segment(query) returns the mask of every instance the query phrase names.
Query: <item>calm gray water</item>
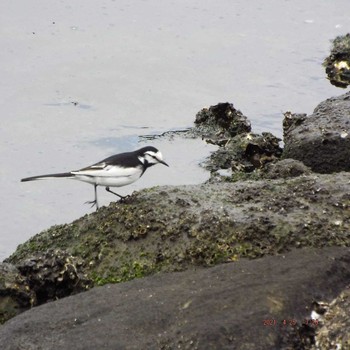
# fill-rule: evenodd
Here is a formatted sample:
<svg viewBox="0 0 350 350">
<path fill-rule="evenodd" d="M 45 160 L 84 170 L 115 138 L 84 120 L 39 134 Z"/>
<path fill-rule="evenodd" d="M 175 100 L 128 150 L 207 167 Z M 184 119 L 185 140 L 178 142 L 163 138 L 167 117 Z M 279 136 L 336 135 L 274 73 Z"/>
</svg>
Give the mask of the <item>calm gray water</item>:
<svg viewBox="0 0 350 350">
<path fill-rule="evenodd" d="M 281 137 L 282 112 L 287 110 L 310 113 L 321 100 L 344 92 L 330 85 L 326 79 L 321 63 L 329 51 L 330 39 L 350 31 L 350 0 L 268 0 L 264 1 L 228 0 L 205 1 L 201 0 L 114 0 L 36 1 L 2 0 L 0 6 L 0 70 L 1 74 L 0 97 L 1 112 L 0 141 L 1 167 L 0 260 L 6 257 L 20 244 L 36 233 L 54 224 L 70 222 L 91 210 L 84 202 L 93 198 L 93 188 L 87 184 L 66 180 L 19 183 L 20 178 L 33 175 L 77 169 L 119 152 L 140 147 L 138 136 L 191 126 L 197 111 L 212 104 L 229 101 L 251 119 L 255 132 L 270 131 Z M 197 165 L 213 148 L 199 141 L 183 141 L 175 139 L 146 143 L 153 144 L 162 151 L 171 168 L 158 166 L 149 170 L 139 182 L 121 189 L 119 193 L 126 194 L 141 188 L 162 184 L 192 184 L 204 181 L 209 175 Z M 100 203 L 106 205 L 115 198 L 100 188 Z"/>
</svg>

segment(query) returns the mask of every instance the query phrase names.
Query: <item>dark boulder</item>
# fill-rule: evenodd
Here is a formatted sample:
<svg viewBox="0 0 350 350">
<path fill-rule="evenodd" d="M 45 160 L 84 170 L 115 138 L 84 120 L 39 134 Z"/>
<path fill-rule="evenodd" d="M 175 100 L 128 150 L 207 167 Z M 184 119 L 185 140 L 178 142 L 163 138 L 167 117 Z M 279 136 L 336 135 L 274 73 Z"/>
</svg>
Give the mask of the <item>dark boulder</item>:
<svg viewBox="0 0 350 350">
<path fill-rule="evenodd" d="M 341 96 L 328 99 L 317 106 L 312 115 L 308 116 L 298 114 L 286 113 L 284 123 L 284 141 L 285 145 L 283 154 L 283 158 L 292 158 L 301 161 L 315 172 L 322 173 L 330 173 L 344 171 L 350 171 L 350 93 Z"/>
<path fill-rule="evenodd" d="M 313 300 L 331 300 L 343 290 L 350 280 L 350 250 L 346 248 L 325 248 L 321 249 L 299 249 L 284 255 L 252 260 L 244 259 L 238 262 L 221 265 L 211 268 L 164 274 L 138 279 L 125 283 L 95 288 L 85 293 L 42 305 L 13 318 L 0 328 L 0 342 L 3 350 L 24 349 L 68 349 L 199 349 L 203 350 L 244 349 L 303 349 L 313 344 L 316 325 L 309 326 Z"/>
</svg>

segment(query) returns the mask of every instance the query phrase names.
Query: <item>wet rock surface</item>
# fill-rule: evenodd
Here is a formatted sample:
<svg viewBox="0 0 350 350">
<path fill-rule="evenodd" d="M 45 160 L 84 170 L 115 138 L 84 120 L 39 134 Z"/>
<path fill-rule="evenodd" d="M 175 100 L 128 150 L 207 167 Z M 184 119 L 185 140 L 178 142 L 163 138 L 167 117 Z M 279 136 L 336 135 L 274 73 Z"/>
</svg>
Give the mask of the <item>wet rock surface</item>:
<svg viewBox="0 0 350 350">
<path fill-rule="evenodd" d="M 289 349 L 303 349 L 305 345 L 312 344 L 316 326 L 305 329 L 305 324 L 310 319 L 311 307 L 314 300 L 334 298 L 350 279 L 350 251 L 346 248 L 325 248 L 321 249 L 299 249 L 283 255 L 253 260 L 243 260 L 206 269 L 191 270 L 179 273 L 161 274 L 124 283 L 95 288 L 85 293 L 40 306 L 18 316 L 7 322 L 0 330 L 0 341 L 3 350 L 18 349 L 25 344 L 26 349 L 143 349 Z"/>
<path fill-rule="evenodd" d="M 297 114 L 286 113 L 284 124 L 284 139 L 285 145 L 283 153 L 283 158 L 291 158 L 301 161 L 315 172 L 324 173 L 329 173 L 350 170 L 350 93 L 341 96 L 329 99 L 319 104 L 312 115 L 308 116 Z"/>
</svg>

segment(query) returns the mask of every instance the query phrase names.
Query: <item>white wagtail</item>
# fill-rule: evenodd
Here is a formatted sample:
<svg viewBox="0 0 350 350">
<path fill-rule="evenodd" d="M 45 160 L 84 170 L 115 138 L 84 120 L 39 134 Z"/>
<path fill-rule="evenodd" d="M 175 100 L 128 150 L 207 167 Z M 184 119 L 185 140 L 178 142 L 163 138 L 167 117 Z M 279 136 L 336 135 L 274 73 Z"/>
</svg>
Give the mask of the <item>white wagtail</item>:
<svg viewBox="0 0 350 350">
<path fill-rule="evenodd" d="M 98 209 L 99 208 L 97 198 L 97 186 L 105 186 L 107 191 L 116 195 L 122 199 L 126 198 L 110 190 L 110 187 L 121 187 L 132 183 L 139 179 L 144 173 L 146 169 L 158 163 L 159 163 L 169 166 L 163 159 L 161 152 L 154 147 L 150 146 L 147 146 L 133 152 L 128 152 L 114 155 L 103 160 L 97 163 L 79 170 L 69 172 L 43 175 L 30 177 L 21 179 L 22 182 L 44 179 L 51 178 L 66 178 L 73 179 L 89 183 L 94 185 L 95 200 L 87 202 Z"/>
</svg>

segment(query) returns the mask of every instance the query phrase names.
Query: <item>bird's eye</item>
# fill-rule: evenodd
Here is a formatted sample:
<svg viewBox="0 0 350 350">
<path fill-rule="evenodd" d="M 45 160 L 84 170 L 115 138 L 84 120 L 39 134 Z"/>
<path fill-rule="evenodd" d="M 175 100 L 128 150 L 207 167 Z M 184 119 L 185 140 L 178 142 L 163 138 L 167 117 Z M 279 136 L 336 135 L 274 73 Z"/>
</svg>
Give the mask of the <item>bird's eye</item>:
<svg viewBox="0 0 350 350">
<path fill-rule="evenodd" d="M 145 153 L 154 159 L 157 160 L 157 157 L 149 153 Z"/>
</svg>

